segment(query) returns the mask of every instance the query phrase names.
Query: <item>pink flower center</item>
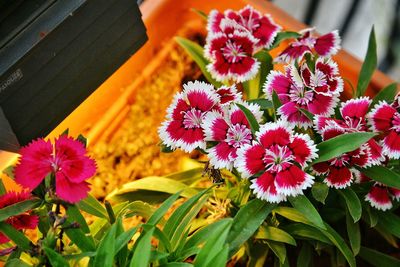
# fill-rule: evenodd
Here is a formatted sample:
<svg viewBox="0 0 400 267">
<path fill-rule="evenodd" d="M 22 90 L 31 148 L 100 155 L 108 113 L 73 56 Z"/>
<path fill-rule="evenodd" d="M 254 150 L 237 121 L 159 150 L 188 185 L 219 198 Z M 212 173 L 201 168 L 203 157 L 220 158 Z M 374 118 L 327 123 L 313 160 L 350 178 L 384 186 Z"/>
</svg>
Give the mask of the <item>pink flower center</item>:
<svg viewBox="0 0 400 267">
<path fill-rule="evenodd" d="M 312 37 L 307 37 L 309 38 L 303 38 L 296 41 L 298 42 L 294 42 L 293 45 L 294 47 L 299 46 L 306 46 L 311 48 L 314 47 L 316 40 L 316 39 Z"/>
<path fill-rule="evenodd" d="M 183 122 L 185 128 L 200 128 L 203 116 L 203 112 L 197 109 L 193 108 L 185 112 L 182 113 L 184 113 L 184 117 Z"/>
<path fill-rule="evenodd" d="M 263 159 L 266 166 L 266 169 L 273 172 L 281 172 L 281 171 L 286 169 L 292 165 L 291 161 L 294 160 L 294 155 L 293 157 L 292 151 L 286 146 L 274 145 L 272 146 L 266 150 L 265 154 L 264 159 Z"/>
<path fill-rule="evenodd" d="M 246 144 L 250 144 L 252 138 L 251 133 L 251 131 L 244 125 L 239 124 L 235 124 L 229 128 L 227 133 L 227 137 L 225 140 L 229 145 L 235 147 L 233 148 L 237 148 Z"/>
<path fill-rule="evenodd" d="M 346 129 L 347 132 L 357 132 L 364 131 L 365 129 L 364 122 L 363 118 L 354 118 L 346 116 L 344 119 L 346 126 L 347 126 Z"/>
<path fill-rule="evenodd" d="M 342 155 L 342 156 L 332 159 L 330 163 L 332 167 L 333 166 L 338 167 L 342 167 L 348 164 L 349 163 L 350 157 L 346 154 Z"/>
<path fill-rule="evenodd" d="M 256 19 L 252 17 L 253 13 L 254 12 L 250 12 L 250 15 L 247 19 L 242 16 L 241 17 L 241 24 L 245 26 L 249 31 L 256 29 L 260 27 L 260 24 L 258 23 L 258 19 Z"/>
<path fill-rule="evenodd" d="M 326 75 L 321 71 L 319 70 L 315 70 L 315 73 L 311 75 L 310 80 L 310 82 L 311 86 L 316 87 L 321 87 L 327 85 Z"/>
<path fill-rule="evenodd" d="M 242 57 L 246 57 L 246 53 L 243 50 L 241 45 L 235 43 L 230 40 L 228 40 L 225 47 L 223 49 L 222 47 L 222 52 L 225 58 L 231 63 L 235 63 L 241 60 Z"/>
<path fill-rule="evenodd" d="M 291 101 L 303 106 L 307 105 L 309 103 L 313 100 L 314 93 L 312 91 L 308 91 L 303 87 L 298 87 L 293 85 L 290 89 L 289 94 Z"/>
</svg>

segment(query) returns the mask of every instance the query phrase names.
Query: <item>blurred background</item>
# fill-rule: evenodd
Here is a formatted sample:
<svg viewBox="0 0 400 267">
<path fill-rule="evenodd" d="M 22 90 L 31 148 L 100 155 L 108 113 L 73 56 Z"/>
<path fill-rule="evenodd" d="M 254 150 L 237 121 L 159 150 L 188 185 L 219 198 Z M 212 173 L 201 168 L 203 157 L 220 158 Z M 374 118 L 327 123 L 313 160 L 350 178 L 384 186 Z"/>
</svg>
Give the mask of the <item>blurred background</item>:
<svg viewBox="0 0 400 267">
<path fill-rule="evenodd" d="M 364 58 L 367 49 L 368 39 L 372 25 L 375 25 L 375 30 L 377 41 L 379 69 L 387 74 L 396 81 L 400 81 L 400 0 L 298 0 L 269 0 L 297 19 L 308 25 L 316 27 L 321 34 L 338 29 L 342 39 L 342 47 L 361 60 Z"/>
</svg>

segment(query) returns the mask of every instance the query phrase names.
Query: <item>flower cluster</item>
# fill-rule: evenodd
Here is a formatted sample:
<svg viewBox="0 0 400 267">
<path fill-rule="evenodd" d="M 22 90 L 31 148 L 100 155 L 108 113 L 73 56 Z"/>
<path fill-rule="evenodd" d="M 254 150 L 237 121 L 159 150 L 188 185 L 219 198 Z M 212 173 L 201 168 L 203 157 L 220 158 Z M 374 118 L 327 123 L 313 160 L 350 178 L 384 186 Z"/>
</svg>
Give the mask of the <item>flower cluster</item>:
<svg viewBox="0 0 400 267">
<path fill-rule="evenodd" d="M 273 61 L 280 64 L 277 70 L 270 69 L 265 77 L 261 77 L 260 66 L 262 62 L 253 55 L 260 50 L 267 52 L 280 44 L 282 37 L 274 44 L 275 37 L 283 29 L 272 21 L 271 16 L 262 14 L 249 6 L 237 11 L 228 10 L 223 13 L 213 9 L 208 16 L 208 32 L 204 53 L 209 62 L 207 69 L 213 78 L 224 84 L 220 88 L 198 81 L 186 83 L 182 92 L 177 94 L 167 112 L 166 120 L 158 130 L 162 143 L 172 149 L 181 149 L 189 153 L 196 149 L 208 155 L 210 165 L 216 169 L 225 169 L 240 173 L 243 178 L 251 178 L 250 187 L 258 198 L 271 202 L 285 201 L 287 197 L 301 194 L 318 179 L 324 181 L 328 186 L 339 190 L 351 186 L 354 182 L 371 184 L 365 199 L 374 207 L 385 210 L 392 206 L 391 200 L 398 199 L 400 195 L 398 190 L 366 178 L 360 170 L 378 165 L 382 166 L 391 160 L 400 159 L 400 99 L 381 101 L 373 106 L 370 97 L 361 97 L 343 102 L 339 98 L 344 89 L 344 82 L 340 75 L 338 66 L 332 58 L 340 49 L 340 38 L 336 30 L 318 37 L 312 29 L 306 29 L 297 34 L 286 35 L 295 36 Z M 316 144 L 351 133 L 376 133 L 375 137 L 368 139 L 354 150 L 346 149 L 327 160 L 314 162 L 318 157 Z M 263 92 L 262 100 L 271 103 L 268 107 L 261 107 L 242 98 L 240 91 L 245 81 L 255 80 L 254 83 L 246 83 L 247 88 L 263 79 L 265 83 L 255 90 Z"/>
<path fill-rule="evenodd" d="M 260 63 L 252 56 L 261 49 L 270 47 L 281 27 L 276 24 L 269 15 L 264 15 L 259 12 L 250 6 L 248 6 L 238 11 L 228 10 L 222 13 L 216 10 L 212 10 L 208 18 L 208 30 L 207 43 L 205 47 L 205 56 L 210 60 L 210 64 L 206 68 L 216 80 L 221 81 L 231 80 L 237 82 L 243 82 L 252 79 L 258 72 Z"/>
</svg>

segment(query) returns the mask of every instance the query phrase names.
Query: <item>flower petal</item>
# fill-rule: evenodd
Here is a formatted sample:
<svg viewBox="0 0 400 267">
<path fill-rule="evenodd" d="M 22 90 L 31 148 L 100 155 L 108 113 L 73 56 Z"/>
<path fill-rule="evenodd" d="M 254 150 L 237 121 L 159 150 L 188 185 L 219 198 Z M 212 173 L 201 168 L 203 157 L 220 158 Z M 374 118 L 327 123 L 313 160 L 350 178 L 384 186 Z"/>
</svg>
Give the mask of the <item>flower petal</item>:
<svg viewBox="0 0 400 267">
<path fill-rule="evenodd" d="M 226 137 L 229 126 L 221 113 L 215 111 L 211 111 L 206 114 L 201 125 L 204 131 L 205 140 L 208 141 L 222 141 L 226 139 Z"/>
<path fill-rule="evenodd" d="M 389 196 L 389 193 L 387 187 L 383 186 L 375 185 L 371 187 L 370 192 L 366 195 L 365 200 L 369 202 L 371 206 L 377 209 L 382 210 L 384 211 L 392 208 L 392 202 Z"/>
<path fill-rule="evenodd" d="M 299 163 L 301 166 L 305 166 L 307 162 L 312 160 L 318 157 L 317 153 L 316 152 L 318 151 L 315 144 L 314 143 L 311 139 L 309 135 L 303 134 L 295 134 L 290 144 L 289 143 L 289 147 L 292 151 L 295 157 L 295 161 Z"/>
<path fill-rule="evenodd" d="M 289 93 L 290 88 L 292 84 L 290 79 L 280 72 L 272 70 L 269 74 L 263 87 L 263 91 L 268 99 L 271 100 L 273 92 L 274 90 L 277 94 L 281 102 L 285 102 L 289 101 L 288 95 Z"/>
<path fill-rule="evenodd" d="M 396 132 L 395 130 L 392 130 L 388 132 L 388 133 L 382 141 L 383 151 L 382 149 L 383 154 L 387 155 L 389 158 L 394 159 L 399 159 L 400 157 L 400 132 Z"/>
<path fill-rule="evenodd" d="M 275 184 L 277 192 L 286 196 L 295 196 L 301 194 L 303 189 L 310 187 L 314 182 L 312 176 L 306 173 L 295 165 L 293 165 L 287 169 L 277 173 L 275 179 Z"/>
<path fill-rule="evenodd" d="M 368 112 L 369 106 L 372 101 L 370 98 L 366 97 L 360 97 L 362 98 L 352 99 L 342 103 L 340 110 L 341 114 L 343 118 L 348 118 L 354 120 L 360 121 L 360 119 L 364 118 Z"/>
<path fill-rule="evenodd" d="M 257 198 L 273 203 L 278 203 L 282 201 L 285 201 L 286 199 L 285 195 L 281 194 L 278 193 L 276 189 L 274 181 L 275 181 L 274 177 L 271 173 L 265 172 L 259 177 L 251 181 L 252 183 L 250 187 L 256 195 Z"/>
<path fill-rule="evenodd" d="M 349 168 L 345 167 L 330 167 L 329 173 L 327 177 L 326 177 L 324 181 L 328 186 L 337 188 L 338 189 L 346 188 L 346 187 L 350 186 L 350 185 L 352 181 L 353 175 Z"/>
<path fill-rule="evenodd" d="M 215 146 L 207 150 L 209 152 L 208 157 L 210 159 L 210 163 L 213 167 L 217 169 L 221 169 L 225 168 L 229 170 L 231 170 L 233 166 L 233 159 L 232 154 L 237 150 L 230 146 L 225 142 L 220 142 L 222 143 L 219 143 Z"/>
<path fill-rule="evenodd" d="M 90 190 L 89 183 L 86 182 L 76 183 L 71 182 L 62 172 L 57 172 L 56 175 L 56 193 L 59 198 L 67 202 L 71 203 L 75 203 L 87 197 L 89 190 Z"/>
<path fill-rule="evenodd" d="M 391 106 L 388 103 L 381 101 L 376 105 L 374 107 L 368 115 L 369 121 L 371 125 L 373 131 L 389 131 L 391 127 L 391 123 L 396 113 L 396 109 Z"/>
<path fill-rule="evenodd" d="M 256 134 L 257 138 L 260 142 L 264 148 L 268 148 L 273 145 L 278 145 L 285 146 L 289 144 L 290 142 L 290 134 L 292 130 L 292 127 L 291 127 L 286 123 L 282 121 L 279 121 L 275 123 L 267 123 L 261 126 L 259 130 Z"/>
<path fill-rule="evenodd" d="M 337 30 L 334 31 L 329 33 L 321 36 L 317 38 L 314 47 L 316 51 L 320 56 L 327 57 L 336 54 L 340 48 L 340 44 L 341 40 L 339 36 L 339 34 Z"/>
<path fill-rule="evenodd" d="M 265 150 L 259 143 L 254 145 L 245 145 L 237 150 L 237 157 L 235 162 L 235 166 L 242 175 L 243 178 L 247 178 L 263 170 L 265 167 L 263 160 L 265 154 Z"/>
</svg>

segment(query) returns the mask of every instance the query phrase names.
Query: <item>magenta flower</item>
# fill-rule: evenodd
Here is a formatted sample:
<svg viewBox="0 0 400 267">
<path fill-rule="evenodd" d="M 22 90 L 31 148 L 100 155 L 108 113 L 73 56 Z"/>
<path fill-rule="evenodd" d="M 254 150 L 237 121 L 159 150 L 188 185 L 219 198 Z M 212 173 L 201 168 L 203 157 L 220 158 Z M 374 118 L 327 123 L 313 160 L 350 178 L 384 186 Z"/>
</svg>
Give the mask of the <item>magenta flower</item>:
<svg viewBox="0 0 400 267">
<path fill-rule="evenodd" d="M 220 169 L 224 168 L 231 170 L 237 157 L 237 150 L 245 144 L 250 144 L 253 139 L 250 126 L 243 112 L 234 103 L 229 106 L 225 107 L 223 113 L 217 112 L 216 111 L 207 113 L 203 121 L 202 125 L 204 132 L 206 141 L 213 141 L 218 143 L 214 147 L 207 149 L 209 160 L 210 158 L 210 164 L 215 168 Z M 259 122 L 261 121 L 262 113 L 259 106 L 255 104 L 248 104 L 244 102 L 240 103 L 250 110 Z"/>
<path fill-rule="evenodd" d="M 96 171 L 96 165 L 95 161 L 85 154 L 87 153 L 84 145 L 79 141 L 63 135 L 56 139 L 54 146 L 50 142 L 43 139 L 39 139 L 22 148 L 20 152 L 21 156 L 18 163 L 15 168 L 15 181 L 25 187 L 34 190 L 45 178 L 48 174 L 54 174 L 55 178 L 55 189 L 57 196 L 61 199 L 71 203 L 77 202 L 83 199 L 87 196 L 89 189 L 89 184 L 86 180 L 93 176 Z"/>
<path fill-rule="evenodd" d="M 370 105 L 372 101 L 367 97 L 363 97 L 356 99 L 352 99 L 342 103 L 340 110 L 340 113 L 342 118 L 341 120 L 320 116 L 315 116 L 315 126 L 316 130 L 321 132 L 327 126 L 335 128 L 341 128 L 345 133 L 360 132 L 368 132 L 369 130 L 367 126 L 366 116 Z M 367 142 L 366 147 L 368 148 L 369 160 L 366 166 L 375 165 L 379 164 L 386 159 L 383 154 L 382 148 L 375 139 L 371 139 Z"/>
<path fill-rule="evenodd" d="M 216 90 L 216 92 L 220 97 L 220 104 L 223 105 L 228 105 L 232 102 L 237 102 L 242 100 L 242 96 L 241 92 L 238 92 L 235 85 L 231 85 L 233 86 L 222 86 Z"/>
<path fill-rule="evenodd" d="M 314 28 L 310 28 L 302 31 L 301 33 L 302 35 L 289 45 L 274 61 L 280 62 L 284 62 L 288 63 L 294 60 L 301 61 L 305 54 L 310 53 L 316 52 L 319 56 L 324 57 L 328 57 L 333 55 L 337 53 L 340 48 L 340 38 L 337 30 L 331 32 L 327 34 L 317 37 L 313 36 Z"/>
<path fill-rule="evenodd" d="M 7 218 L 5 222 L 13 227 L 18 230 L 31 229 L 35 229 L 37 226 L 39 221 L 39 217 L 31 214 L 31 211 L 28 211 L 21 214 Z M 4 208 L 11 205 L 27 200 L 31 198 L 30 192 L 22 191 L 24 192 L 9 192 L 1 196 L 0 197 L 0 209 Z M 6 243 L 10 241 L 7 236 L 0 232 L 0 244 Z"/>
<path fill-rule="evenodd" d="M 203 82 L 195 81 L 194 83 L 190 82 L 184 85 L 184 89 L 181 93 L 177 93 L 174 98 L 173 102 L 169 107 L 167 111 L 166 120 L 162 124 L 158 131 L 160 138 L 165 145 L 173 149 L 179 148 L 189 153 L 197 148 L 206 149 L 203 132 L 201 127 L 205 114 L 210 111 L 221 111 L 220 100 L 220 96 L 216 91 L 212 85 Z"/>
<path fill-rule="evenodd" d="M 371 111 L 368 115 L 370 125 L 373 131 L 380 132 L 383 138 L 381 142 L 383 149 L 382 153 L 392 159 L 400 159 L 400 98 L 398 95 L 395 100 L 391 105 L 384 101 L 379 102 Z"/>
<path fill-rule="evenodd" d="M 247 144 L 241 147 L 237 152 L 238 156 L 236 162 L 237 169 L 241 172 L 243 177 L 246 178 L 260 174 L 257 178 L 253 179 L 251 187 L 258 198 L 263 199 L 269 202 L 280 202 L 285 200 L 287 196 L 295 196 L 301 194 L 303 190 L 309 187 L 313 184 L 314 177 L 306 173 L 304 169 L 307 165 L 307 163 L 317 157 L 317 149 L 315 145 L 308 135 L 294 133 L 292 128 L 282 121 L 274 123 L 267 123 L 261 126 L 260 130 L 256 134 L 256 140 L 251 145 Z"/>
<path fill-rule="evenodd" d="M 306 128 L 312 126 L 312 121 L 298 109 L 302 108 L 315 115 L 329 116 L 334 113 L 334 109 L 339 101 L 338 95 L 343 89 L 343 83 L 340 77 L 336 76 L 334 70 L 329 76 L 325 74 L 325 70 L 321 70 L 317 75 L 320 77 L 314 79 L 314 73 L 308 72 L 313 76 L 301 76 L 304 72 L 299 73 L 294 65 L 287 65 L 285 74 L 277 71 L 272 71 L 267 77 L 263 90 L 267 99 L 272 100 L 273 90 L 277 93 L 279 99 L 283 105 L 277 111 L 282 118 L 293 125 Z M 325 63 L 317 60 L 317 64 L 329 66 L 333 69 L 335 65 L 330 62 Z M 328 83 L 327 80 L 336 80 L 337 87 L 331 88 Z M 316 73 L 320 70 L 317 68 Z M 303 70 L 306 68 L 301 66 Z"/>
<path fill-rule="evenodd" d="M 274 40 L 277 34 L 281 29 L 281 27 L 274 23 L 273 19 L 268 15 L 263 15 L 258 11 L 249 5 L 236 12 L 232 10 L 226 10 L 224 14 L 219 12 L 216 10 L 212 10 L 209 15 L 208 20 L 208 30 L 209 34 L 213 34 L 225 31 L 221 27 L 222 20 L 227 19 L 232 20 L 241 26 L 239 29 L 250 32 L 252 36 L 258 40 L 255 45 L 256 49 L 269 48 Z"/>
</svg>

